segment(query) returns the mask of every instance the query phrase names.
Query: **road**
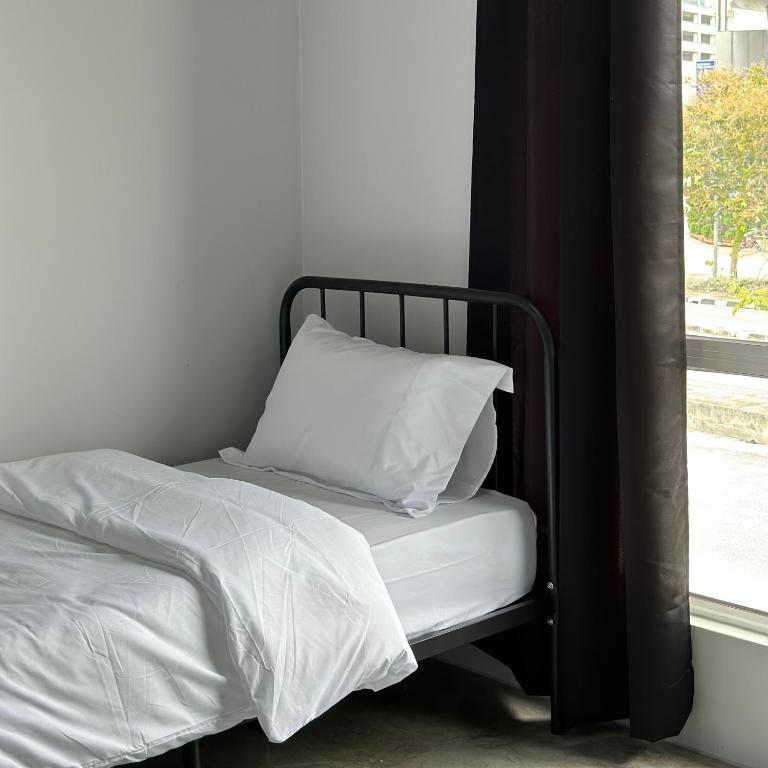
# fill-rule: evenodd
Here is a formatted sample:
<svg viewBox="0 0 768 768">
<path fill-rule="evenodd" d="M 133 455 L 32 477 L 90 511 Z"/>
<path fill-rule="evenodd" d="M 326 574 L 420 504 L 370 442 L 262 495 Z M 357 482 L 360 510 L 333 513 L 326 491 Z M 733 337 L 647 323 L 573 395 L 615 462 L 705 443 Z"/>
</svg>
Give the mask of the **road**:
<svg viewBox="0 0 768 768">
<path fill-rule="evenodd" d="M 728 307 L 693 303 L 689 301 L 685 305 L 686 323 L 689 332 L 694 332 L 720 333 L 737 338 L 752 338 L 756 340 L 768 340 L 768 311 L 762 310 L 739 309 L 734 316 L 733 309 Z"/>
<path fill-rule="evenodd" d="M 729 438 L 688 432 L 690 535 L 690 587 L 692 592 L 768 612 L 768 470 L 768 446 L 750 444 Z"/>
</svg>

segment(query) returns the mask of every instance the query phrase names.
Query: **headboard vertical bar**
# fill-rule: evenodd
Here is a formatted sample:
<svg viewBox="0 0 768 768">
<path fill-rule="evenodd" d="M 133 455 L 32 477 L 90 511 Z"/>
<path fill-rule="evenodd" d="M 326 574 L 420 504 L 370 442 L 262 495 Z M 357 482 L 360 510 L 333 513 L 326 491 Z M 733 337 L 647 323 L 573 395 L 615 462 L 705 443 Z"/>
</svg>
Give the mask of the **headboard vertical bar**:
<svg viewBox="0 0 768 768">
<path fill-rule="evenodd" d="M 406 343 L 405 326 L 405 298 L 404 294 L 398 294 L 399 304 L 399 319 L 400 341 L 400 346 L 404 348 Z"/>
<path fill-rule="evenodd" d="M 321 317 L 326 320 L 326 292 L 325 288 L 320 288 L 320 307 Z"/>
<path fill-rule="evenodd" d="M 449 354 L 450 348 L 449 316 L 449 300 L 445 297 L 443 300 L 443 348 L 444 354 Z"/>
<path fill-rule="evenodd" d="M 499 304 L 494 304 L 491 308 L 493 315 L 491 322 L 493 323 L 492 337 L 493 353 L 493 358 L 497 363 L 499 360 Z M 499 454 L 498 449 L 493 459 L 493 486 L 495 490 L 499 491 Z M 493 389 L 493 406 L 498 412 L 499 404 L 499 396 L 498 391 Z"/>
<path fill-rule="evenodd" d="M 493 303 L 492 308 L 492 359 L 497 362 L 499 361 L 498 336 L 498 305 Z"/>
<path fill-rule="evenodd" d="M 359 319 L 360 331 L 359 333 L 360 337 L 364 338 L 366 334 L 365 307 L 365 292 L 360 290 L 359 295 Z"/>
<path fill-rule="evenodd" d="M 493 469 L 493 486 L 494 490 L 499 491 L 499 452 L 497 450 L 494 456 Z M 498 395 L 495 389 L 492 398 L 494 408 L 498 413 Z"/>
<path fill-rule="evenodd" d="M 492 306 L 492 360 L 499 362 L 498 326 L 498 305 L 494 303 Z M 493 486 L 496 491 L 499 491 L 499 454 L 497 450 L 494 458 L 493 471 Z M 492 396 L 494 409 L 498 410 L 498 393 L 495 389 Z"/>
</svg>

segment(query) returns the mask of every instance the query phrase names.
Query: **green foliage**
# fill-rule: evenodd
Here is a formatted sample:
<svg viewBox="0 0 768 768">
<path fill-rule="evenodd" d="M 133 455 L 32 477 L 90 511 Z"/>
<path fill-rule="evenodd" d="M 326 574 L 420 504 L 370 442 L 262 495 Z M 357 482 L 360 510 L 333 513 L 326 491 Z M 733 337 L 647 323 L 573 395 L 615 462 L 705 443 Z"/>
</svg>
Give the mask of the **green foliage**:
<svg viewBox="0 0 768 768">
<path fill-rule="evenodd" d="M 768 226 L 768 68 L 765 62 L 751 65 L 744 70 L 713 70 L 702 74 L 700 91 L 692 103 L 684 108 L 684 169 L 686 200 L 691 231 L 712 238 L 712 221 L 719 211 L 721 216 L 721 240 L 731 240 L 731 277 L 736 278 L 740 243 L 748 229 Z"/>
<path fill-rule="evenodd" d="M 702 237 L 708 241 L 712 241 L 714 234 L 714 217 L 709 215 L 708 209 L 695 208 L 689 205 L 687 213 L 688 225 L 691 232 Z M 722 242 L 722 235 L 719 240 Z"/>
<path fill-rule="evenodd" d="M 732 288 L 732 292 L 738 302 L 733 308 L 733 315 L 740 309 L 745 307 L 768 310 L 768 286 L 764 284 L 753 288 L 734 285 Z"/>
</svg>

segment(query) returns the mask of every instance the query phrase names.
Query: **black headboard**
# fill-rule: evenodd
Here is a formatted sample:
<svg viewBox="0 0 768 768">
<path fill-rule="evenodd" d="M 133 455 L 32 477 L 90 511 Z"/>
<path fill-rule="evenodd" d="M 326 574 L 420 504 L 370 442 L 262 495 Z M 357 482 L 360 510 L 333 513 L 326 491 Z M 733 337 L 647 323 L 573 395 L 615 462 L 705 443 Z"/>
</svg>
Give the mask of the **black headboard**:
<svg viewBox="0 0 768 768">
<path fill-rule="evenodd" d="M 547 539 L 547 586 L 552 592 L 557 582 L 557 449 L 556 390 L 555 366 L 556 362 L 555 344 L 551 330 L 541 311 L 527 298 L 516 294 L 458 287 L 313 276 L 297 278 L 286 290 L 281 303 L 279 324 L 281 361 L 285 358 L 292 339 L 291 326 L 291 311 L 294 299 L 303 289 L 319 289 L 321 316 L 326 317 L 326 291 L 341 291 L 359 293 L 359 336 L 366 336 L 365 297 L 367 293 L 397 295 L 399 299 L 400 345 L 406 347 L 406 297 L 417 297 L 437 299 L 443 302 L 443 350 L 448 354 L 450 337 L 449 318 L 449 301 L 456 301 L 492 306 L 492 359 L 498 360 L 499 318 L 498 307 L 514 307 L 524 312 L 537 330 L 543 349 L 543 369 L 546 481 L 546 526 L 539 529 Z"/>
</svg>

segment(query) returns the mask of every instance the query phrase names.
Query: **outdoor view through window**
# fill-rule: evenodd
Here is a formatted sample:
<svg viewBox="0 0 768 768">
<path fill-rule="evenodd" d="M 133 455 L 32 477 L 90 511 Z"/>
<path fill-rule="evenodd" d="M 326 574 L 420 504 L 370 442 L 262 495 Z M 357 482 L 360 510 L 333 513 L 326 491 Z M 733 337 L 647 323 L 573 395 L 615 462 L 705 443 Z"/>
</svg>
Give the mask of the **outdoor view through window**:
<svg viewBox="0 0 768 768">
<path fill-rule="evenodd" d="M 686 317 L 688 340 L 688 434 L 690 505 L 690 588 L 696 594 L 768 613 L 768 67 L 768 0 L 682 0 L 682 68 L 683 72 Z"/>
</svg>

